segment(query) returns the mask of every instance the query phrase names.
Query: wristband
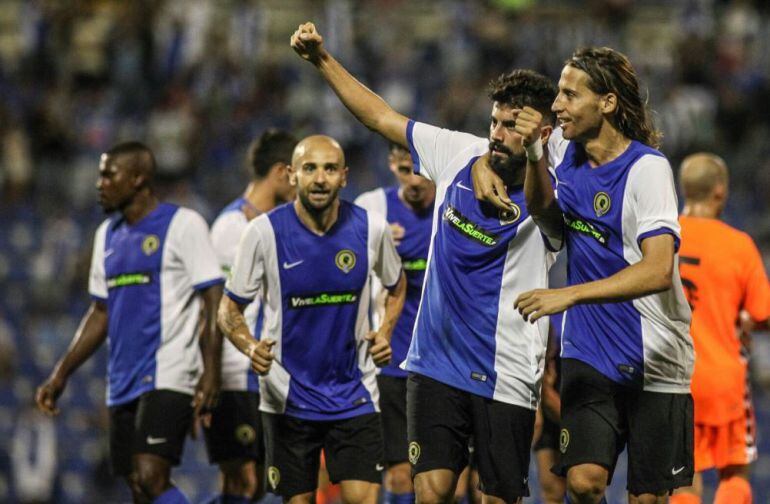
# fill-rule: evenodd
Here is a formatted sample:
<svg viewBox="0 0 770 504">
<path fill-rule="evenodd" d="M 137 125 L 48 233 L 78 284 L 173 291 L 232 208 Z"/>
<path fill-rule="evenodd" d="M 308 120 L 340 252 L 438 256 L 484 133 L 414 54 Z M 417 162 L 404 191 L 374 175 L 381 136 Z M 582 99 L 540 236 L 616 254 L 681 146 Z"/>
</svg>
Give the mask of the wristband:
<svg viewBox="0 0 770 504">
<path fill-rule="evenodd" d="M 543 157 L 543 149 L 542 144 L 539 138 L 535 142 L 525 147 L 526 155 L 529 162 L 536 163 Z"/>
</svg>

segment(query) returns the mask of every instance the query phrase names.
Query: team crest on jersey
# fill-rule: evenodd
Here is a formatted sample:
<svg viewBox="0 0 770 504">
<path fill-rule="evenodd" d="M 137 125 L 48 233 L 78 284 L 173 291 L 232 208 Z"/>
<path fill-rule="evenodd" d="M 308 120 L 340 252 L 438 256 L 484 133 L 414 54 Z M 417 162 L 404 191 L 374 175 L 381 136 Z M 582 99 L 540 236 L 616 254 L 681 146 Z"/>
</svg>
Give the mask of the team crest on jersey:
<svg viewBox="0 0 770 504">
<path fill-rule="evenodd" d="M 562 454 L 566 453 L 566 451 L 570 441 L 570 437 L 569 432 L 566 428 L 562 428 L 560 434 L 559 441 L 560 445 L 559 449 Z"/>
<path fill-rule="evenodd" d="M 151 255 L 158 250 L 160 243 L 159 237 L 156 235 L 147 235 L 144 239 L 142 243 L 142 250 L 145 255 Z"/>
<path fill-rule="evenodd" d="M 278 468 L 274 466 L 270 466 L 268 469 L 267 479 L 273 489 L 276 490 L 278 485 L 280 481 L 280 472 Z"/>
<path fill-rule="evenodd" d="M 335 265 L 341 270 L 345 273 L 349 273 L 355 266 L 356 262 L 356 254 L 351 250 L 347 249 L 343 249 L 338 252 L 335 257 Z"/>
<path fill-rule="evenodd" d="M 243 445 L 248 445 L 252 443 L 256 440 L 256 434 L 255 430 L 251 425 L 245 424 L 240 424 L 235 431 L 235 436 L 238 442 Z"/>
<path fill-rule="evenodd" d="M 507 225 L 515 223 L 519 219 L 521 215 L 521 211 L 519 206 L 512 203 L 510 210 L 499 210 L 499 219 L 500 225 Z"/>
<path fill-rule="evenodd" d="M 410 442 L 408 449 L 408 453 L 409 461 L 412 465 L 416 465 L 419 459 L 421 452 L 420 445 L 416 442 Z"/>
<path fill-rule="evenodd" d="M 597 217 L 601 217 L 607 213 L 610 209 L 611 205 L 611 200 L 609 195 L 605 192 L 597 192 L 594 198 L 594 209 Z"/>
</svg>

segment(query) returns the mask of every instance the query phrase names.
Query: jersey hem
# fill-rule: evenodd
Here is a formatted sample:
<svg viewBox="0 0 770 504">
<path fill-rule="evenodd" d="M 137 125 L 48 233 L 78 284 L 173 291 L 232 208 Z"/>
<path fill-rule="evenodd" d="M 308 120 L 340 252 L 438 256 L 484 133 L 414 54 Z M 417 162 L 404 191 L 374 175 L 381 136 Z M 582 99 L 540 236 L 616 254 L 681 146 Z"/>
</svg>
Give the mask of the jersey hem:
<svg viewBox="0 0 770 504">
<path fill-rule="evenodd" d="M 243 305 L 247 305 L 251 303 L 252 303 L 253 299 L 244 298 L 237 295 L 230 291 L 229 289 L 225 288 L 225 295 L 228 295 L 227 296 L 238 304 Z"/>
<path fill-rule="evenodd" d="M 193 288 L 194 290 L 199 291 L 204 290 L 212 286 L 225 283 L 225 280 L 220 277 L 219 278 L 208 280 L 194 285 Z"/>
<path fill-rule="evenodd" d="M 680 239 L 675 232 L 671 229 L 667 227 L 662 227 L 653 230 L 647 231 L 641 234 L 637 238 L 637 243 L 640 248 L 643 240 L 648 238 L 665 234 L 669 234 L 673 236 L 675 248 L 675 252 L 678 252 L 680 245 Z"/>
</svg>

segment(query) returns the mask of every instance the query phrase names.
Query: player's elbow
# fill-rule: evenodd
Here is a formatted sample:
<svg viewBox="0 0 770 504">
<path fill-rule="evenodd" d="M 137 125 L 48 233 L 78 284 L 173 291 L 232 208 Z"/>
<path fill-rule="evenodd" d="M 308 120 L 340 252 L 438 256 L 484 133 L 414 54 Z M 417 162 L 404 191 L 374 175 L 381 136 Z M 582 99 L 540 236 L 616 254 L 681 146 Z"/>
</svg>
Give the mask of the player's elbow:
<svg viewBox="0 0 770 504">
<path fill-rule="evenodd" d="M 650 272 L 648 285 L 651 292 L 649 293 L 656 293 L 665 291 L 671 289 L 673 285 L 673 267 L 665 264 L 654 264 Z"/>
</svg>

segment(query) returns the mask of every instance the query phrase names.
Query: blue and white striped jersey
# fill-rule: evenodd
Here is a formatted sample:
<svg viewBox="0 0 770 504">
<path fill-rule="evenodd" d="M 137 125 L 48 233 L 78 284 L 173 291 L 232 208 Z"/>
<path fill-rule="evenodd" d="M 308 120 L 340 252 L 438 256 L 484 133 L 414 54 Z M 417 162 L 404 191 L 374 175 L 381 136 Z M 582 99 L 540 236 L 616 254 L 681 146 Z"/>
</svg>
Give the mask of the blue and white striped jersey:
<svg viewBox="0 0 770 504">
<path fill-rule="evenodd" d="M 160 388 L 192 394 L 202 369 L 197 333 L 201 304 L 196 292 L 223 281 L 204 219 L 192 210 L 162 203 L 151 213 L 131 226 L 120 216 L 109 218 L 101 224 L 96 233 L 89 280 L 89 292 L 95 298 L 106 302 L 108 307 L 108 334 L 109 350 L 107 404 L 111 406 L 129 402 L 147 391 Z"/>
<path fill-rule="evenodd" d="M 386 222 L 383 217 L 341 200 L 337 222 L 322 237 L 309 230 L 300 220 L 292 203 L 281 206 L 252 220 L 243 232 L 226 290 L 228 296 L 239 304 L 247 304 L 260 294 L 263 300 L 264 322 L 260 338 L 275 339 L 275 360 L 269 373 L 260 380 L 260 410 L 310 420 L 330 420 L 348 418 L 379 410 L 375 370 L 365 337 L 369 330 L 369 276 L 373 271 L 388 288 L 394 286 L 400 278 L 401 264 Z"/>
<path fill-rule="evenodd" d="M 425 375 L 459 389 L 507 403 L 533 409 L 538 405 L 548 330 L 547 316 L 533 325 L 525 321 L 512 307 L 516 297 L 522 292 L 547 286 L 548 271 L 555 258 L 555 253 L 562 245 L 557 242 L 548 243 L 528 214 L 524 201 L 523 186 L 509 188 L 509 196 L 516 206 L 511 212 L 501 212 L 488 203 L 478 201 L 473 192 L 471 168 L 475 160 L 488 150 L 488 140 L 468 134 L 446 130 L 410 120 L 407 132 L 415 170 L 435 182 L 437 189 L 432 238 L 424 288 L 413 337 L 405 365 L 407 370 Z"/>
</svg>

